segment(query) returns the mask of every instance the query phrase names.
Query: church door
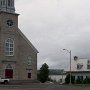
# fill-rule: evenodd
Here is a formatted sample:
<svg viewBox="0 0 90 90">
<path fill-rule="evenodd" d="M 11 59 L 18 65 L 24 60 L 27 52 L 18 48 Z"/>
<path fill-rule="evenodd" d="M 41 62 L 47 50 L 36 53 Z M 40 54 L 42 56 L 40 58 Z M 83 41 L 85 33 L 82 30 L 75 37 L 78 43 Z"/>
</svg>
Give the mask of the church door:
<svg viewBox="0 0 90 90">
<path fill-rule="evenodd" d="M 5 72 L 5 78 L 13 78 L 13 70 L 11 69 L 6 69 Z"/>
</svg>

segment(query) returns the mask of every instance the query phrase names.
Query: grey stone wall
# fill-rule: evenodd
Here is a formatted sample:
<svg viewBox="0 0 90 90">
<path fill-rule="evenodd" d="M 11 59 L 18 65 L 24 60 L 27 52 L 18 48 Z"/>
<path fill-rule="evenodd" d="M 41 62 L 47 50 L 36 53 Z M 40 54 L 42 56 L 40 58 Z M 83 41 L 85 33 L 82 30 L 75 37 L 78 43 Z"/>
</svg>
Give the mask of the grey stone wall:
<svg viewBox="0 0 90 90">
<path fill-rule="evenodd" d="M 31 73 L 32 76 L 31 79 L 37 79 L 37 52 L 34 51 L 34 50 L 28 43 L 25 39 L 18 31 L 18 14 L 12 14 L 3 12 L 1 13 L 0 14 L 0 75 L 1 77 L 5 77 L 5 67 L 4 69 L 5 65 L 7 65 L 9 63 L 12 65 L 14 73 L 13 71 L 13 76 L 14 74 L 13 79 L 14 80 L 29 80 L 28 77 L 28 73 Z M 12 38 L 14 41 L 14 56 L 6 56 L 5 53 L 5 40 L 8 38 Z M 11 26 L 8 26 L 6 22 L 8 19 L 12 19 L 14 23 L 14 25 L 10 27 Z M 32 58 L 31 65 L 28 65 L 27 63 L 28 57 L 31 57 Z"/>
</svg>

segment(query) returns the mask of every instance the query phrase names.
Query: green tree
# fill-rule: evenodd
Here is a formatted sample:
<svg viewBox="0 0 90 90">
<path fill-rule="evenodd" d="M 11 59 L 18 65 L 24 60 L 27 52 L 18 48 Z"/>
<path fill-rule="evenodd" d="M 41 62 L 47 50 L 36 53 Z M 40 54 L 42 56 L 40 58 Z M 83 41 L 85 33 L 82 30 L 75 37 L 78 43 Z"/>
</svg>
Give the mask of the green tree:
<svg viewBox="0 0 90 90">
<path fill-rule="evenodd" d="M 38 80 L 43 83 L 47 81 L 48 79 L 49 73 L 49 69 L 47 68 L 49 68 L 47 64 L 45 62 L 40 69 L 38 75 Z"/>
<path fill-rule="evenodd" d="M 76 84 L 82 84 L 83 82 L 83 80 L 79 78 L 76 80 Z"/>
<path fill-rule="evenodd" d="M 65 79 L 65 84 L 69 84 L 70 82 L 70 74 L 68 74 Z M 75 82 L 75 77 L 73 76 L 71 76 L 71 83 L 74 84 Z"/>
<path fill-rule="evenodd" d="M 65 84 L 69 84 L 70 82 L 70 74 L 68 74 L 65 79 Z"/>
</svg>

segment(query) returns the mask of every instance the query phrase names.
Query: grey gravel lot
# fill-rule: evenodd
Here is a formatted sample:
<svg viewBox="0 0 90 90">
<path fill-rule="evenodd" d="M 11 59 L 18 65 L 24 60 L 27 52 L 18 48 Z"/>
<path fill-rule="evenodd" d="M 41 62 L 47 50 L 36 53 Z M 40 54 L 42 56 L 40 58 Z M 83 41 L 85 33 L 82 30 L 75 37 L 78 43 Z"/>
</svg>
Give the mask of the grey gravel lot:
<svg viewBox="0 0 90 90">
<path fill-rule="evenodd" d="M 39 84 L 35 84 L 21 85 L 0 85 L 0 90 L 90 90 L 90 87 L 86 87 L 76 86 L 67 86 L 63 85 L 49 84 L 43 84 L 37 83 Z"/>
</svg>

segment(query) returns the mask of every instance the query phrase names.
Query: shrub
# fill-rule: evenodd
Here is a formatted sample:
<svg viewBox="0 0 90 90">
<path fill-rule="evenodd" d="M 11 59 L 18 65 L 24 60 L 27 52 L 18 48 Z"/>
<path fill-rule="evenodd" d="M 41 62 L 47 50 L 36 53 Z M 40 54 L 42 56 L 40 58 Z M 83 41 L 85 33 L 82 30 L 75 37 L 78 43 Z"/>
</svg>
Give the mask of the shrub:
<svg viewBox="0 0 90 90">
<path fill-rule="evenodd" d="M 83 83 L 86 84 L 90 84 L 90 79 L 88 78 L 87 78 L 83 80 Z"/>
<path fill-rule="evenodd" d="M 74 82 L 77 84 L 82 84 L 83 82 L 83 80 L 79 78 Z"/>
<path fill-rule="evenodd" d="M 65 84 L 69 84 L 70 82 L 70 74 L 68 74 L 65 79 Z M 71 83 L 74 84 L 75 82 L 75 77 L 73 76 L 71 76 Z"/>
<path fill-rule="evenodd" d="M 47 68 L 49 68 L 47 64 L 45 62 L 41 67 L 38 73 L 37 78 L 39 81 L 43 83 L 47 81 L 49 76 L 49 69 Z"/>
</svg>

